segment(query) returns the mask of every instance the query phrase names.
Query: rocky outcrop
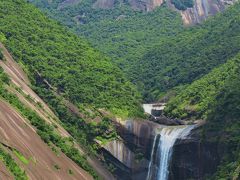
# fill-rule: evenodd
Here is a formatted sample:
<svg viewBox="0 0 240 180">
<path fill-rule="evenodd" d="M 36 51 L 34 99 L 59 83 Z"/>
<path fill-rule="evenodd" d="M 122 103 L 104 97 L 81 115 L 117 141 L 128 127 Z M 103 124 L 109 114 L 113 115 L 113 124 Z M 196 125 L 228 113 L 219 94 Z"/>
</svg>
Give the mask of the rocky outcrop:
<svg viewBox="0 0 240 180">
<path fill-rule="evenodd" d="M 122 141 L 114 141 L 107 144 L 105 148 L 105 152 L 108 156 L 108 160 L 117 167 L 117 177 L 123 177 L 126 179 L 146 179 L 148 172 L 148 167 L 151 157 L 152 148 L 154 140 L 154 136 L 156 129 L 162 128 L 162 125 L 149 121 L 127 120 L 129 121 L 122 121 L 117 128 L 118 132 L 122 139 Z M 170 180 L 174 180 L 179 179 L 183 180 L 190 179 L 202 180 L 207 175 L 212 175 L 216 170 L 226 149 L 223 145 L 210 141 L 203 141 L 201 137 L 201 127 L 205 123 L 198 123 L 195 129 L 186 137 L 182 139 L 178 139 L 175 144 L 173 149 L 172 160 L 170 163 L 170 172 L 169 176 Z M 207 136 L 217 136 L 212 133 Z M 141 154 L 141 159 L 137 159 L 139 154 Z"/>
<path fill-rule="evenodd" d="M 114 165 L 114 173 L 117 177 L 117 179 L 134 179 L 145 180 L 146 175 L 147 173 L 147 169 L 146 167 L 148 166 L 149 162 L 144 156 L 141 151 L 138 150 L 136 146 L 134 147 L 126 141 L 124 142 L 119 140 L 115 140 L 108 143 L 104 146 L 103 153 L 104 158 L 107 163 L 110 164 Z"/>
<path fill-rule="evenodd" d="M 185 123 L 185 122 L 179 119 L 172 119 L 162 115 L 163 116 L 157 117 L 155 117 L 151 116 L 150 119 L 152 121 L 160 124 L 169 125 L 184 125 Z"/>
<path fill-rule="evenodd" d="M 151 152 L 152 142 L 153 144 L 154 133 L 155 129 L 161 126 L 161 125 L 149 121 L 139 120 L 128 120 L 126 121 L 119 121 L 116 123 L 118 134 L 121 136 L 122 140 L 115 140 L 106 144 L 102 151 L 105 161 L 109 164 L 113 164 L 115 168 L 115 174 L 118 179 L 132 179 L 145 180 L 147 175 L 150 156 L 149 152 Z"/>
<path fill-rule="evenodd" d="M 177 11 L 181 14 L 183 22 L 186 25 L 190 25 L 199 23 L 203 21 L 209 17 L 214 15 L 224 10 L 230 5 L 234 4 L 237 0 L 217 0 L 219 1 L 211 0 L 193 0 L 194 2 L 194 6 L 183 11 L 176 9 L 172 3 L 172 0 L 140 0 L 142 1 L 136 0 L 96 0 L 92 5 L 93 8 L 106 9 L 112 9 L 119 5 L 124 4 L 125 4 L 129 5 L 132 9 L 136 10 L 145 11 L 151 11 L 160 6 L 165 2 L 169 7 L 170 8 Z M 64 0 L 63 2 L 59 3 L 58 7 L 58 11 L 66 7 L 72 5 L 70 6 L 75 5 L 82 2 L 79 0 Z M 86 15 L 82 14 L 79 14 L 79 15 L 75 17 L 76 22 L 83 24 L 85 23 L 84 16 Z"/>
<path fill-rule="evenodd" d="M 153 141 L 154 133 L 155 129 L 161 127 L 161 125 L 155 123 L 150 121 L 142 120 L 127 120 L 127 121 L 121 123 L 121 128 L 118 129 L 118 132 L 122 138 L 128 142 L 128 143 L 133 144 L 138 147 L 142 149 L 145 152 L 149 150 L 148 147 L 151 142 L 152 139 Z"/>
<path fill-rule="evenodd" d="M 171 0 L 166 1 L 169 7 L 175 10 L 179 11 L 182 17 L 183 23 L 186 25 L 196 24 L 201 22 L 207 19 L 207 17 L 212 16 L 224 10 L 230 5 L 234 4 L 237 0 L 221 0 L 217 1 L 211 0 L 194 0 L 194 6 L 183 11 L 179 10 L 177 10 L 171 2 Z M 160 6 L 164 3 L 164 0 L 145 0 L 141 1 L 137 0 L 128 0 L 127 2 L 132 8 L 136 10 L 147 11 L 151 11 Z M 100 8 L 105 9 L 114 8 L 114 5 L 119 1 L 115 0 L 98 0 L 94 3 L 93 7 L 96 8 Z M 122 2 L 120 1 L 121 4 Z"/>
<path fill-rule="evenodd" d="M 112 0 L 97 0 L 93 5 L 94 8 L 98 8 L 105 9 L 114 8 L 114 5 L 118 3 L 128 3 L 133 9 L 138 10 L 146 11 L 150 11 L 161 5 L 165 1 L 163 0 L 141 0 L 143 1 L 135 0 L 122 1 Z"/>
<path fill-rule="evenodd" d="M 164 1 L 165 0 L 145 0 L 141 1 L 137 0 L 129 0 L 129 3 L 133 9 L 147 11 L 151 11 L 157 7 L 161 6 Z"/>
<path fill-rule="evenodd" d="M 220 162 L 222 154 L 225 148 L 219 144 L 212 142 L 202 141 L 200 137 L 200 129 L 195 129 L 187 139 L 182 140 L 178 140 L 175 145 L 174 148 L 170 170 L 170 180 L 180 179 L 182 180 L 193 179 L 200 180 L 205 179 L 204 177 L 208 175 L 212 175 L 216 170 Z"/>
<path fill-rule="evenodd" d="M 217 1 L 211 0 L 194 0 L 194 7 L 192 8 L 188 8 L 188 9 L 184 11 L 180 11 L 184 24 L 187 25 L 199 23 L 206 19 L 208 18 L 206 17 L 212 16 L 219 12 L 223 11 L 224 9 L 230 5 L 237 1 L 235 0 L 221 0 Z"/>
<path fill-rule="evenodd" d="M 122 163 L 129 168 L 135 167 L 134 166 L 135 156 L 134 152 L 133 152 L 125 145 L 123 141 L 118 140 L 114 140 L 108 143 L 103 147 L 117 159 Z"/>
</svg>

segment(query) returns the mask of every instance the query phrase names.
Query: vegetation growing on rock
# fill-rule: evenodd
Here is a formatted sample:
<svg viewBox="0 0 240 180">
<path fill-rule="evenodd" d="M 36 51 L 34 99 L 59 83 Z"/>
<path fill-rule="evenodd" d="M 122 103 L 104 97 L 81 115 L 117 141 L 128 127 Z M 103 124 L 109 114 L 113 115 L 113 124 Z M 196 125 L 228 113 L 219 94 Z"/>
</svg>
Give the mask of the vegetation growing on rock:
<svg viewBox="0 0 240 180">
<path fill-rule="evenodd" d="M 45 16 L 37 9 L 32 5 L 21 0 L 15 1 L 12 0 L 0 2 L 0 7 L 1 23 L 0 30 L 5 36 L 7 40 L 5 44 L 13 54 L 19 62 L 23 63 L 33 82 L 37 83 L 36 77 L 40 74 L 42 78 L 46 80 L 57 92 L 71 101 L 78 106 L 82 104 L 88 106 L 98 108 L 105 108 L 117 114 L 128 116 L 135 116 L 141 114 L 139 95 L 134 87 L 124 76 L 120 69 L 111 63 L 110 59 L 90 47 L 88 43 L 54 21 L 49 19 Z"/>
<path fill-rule="evenodd" d="M 28 180 L 28 178 L 25 172 L 26 171 L 23 171 L 20 167 L 11 156 L 11 155 L 4 150 L 3 147 L 0 147 L 0 161 L 2 161 L 13 175 L 16 180 Z"/>
</svg>

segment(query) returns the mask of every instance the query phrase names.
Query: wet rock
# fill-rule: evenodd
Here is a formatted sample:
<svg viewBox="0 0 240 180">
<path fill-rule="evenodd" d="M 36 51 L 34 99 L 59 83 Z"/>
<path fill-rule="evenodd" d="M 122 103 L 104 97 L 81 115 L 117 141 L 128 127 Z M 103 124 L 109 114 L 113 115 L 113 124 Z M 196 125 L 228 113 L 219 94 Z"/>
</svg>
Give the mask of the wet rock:
<svg viewBox="0 0 240 180">
<path fill-rule="evenodd" d="M 151 115 L 150 120 L 159 124 L 168 125 L 182 125 L 187 124 L 183 121 L 178 119 L 172 119 L 162 115 L 163 116 L 157 117 L 152 116 Z"/>
<path fill-rule="evenodd" d="M 203 180 L 208 175 L 212 175 L 216 170 L 220 162 L 223 147 L 217 143 L 204 141 L 201 140 L 200 135 L 201 134 L 199 129 L 194 130 L 189 138 L 182 140 L 178 140 L 174 146 L 174 148 L 170 170 L 170 180 L 174 180 L 178 179 L 185 180 L 190 179 Z"/>
<path fill-rule="evenodd" d="M 147 176 L 149 163 L 154 139 L 154 132 L 156 128 L 162 128 L 162 125 L 149 121 L 143 121 L 130 120 L 117 125 L 118 134 L 122 137 L 122 142 L 115 142 L 108 144 L 108 146 L 105 150 L 105 155 L 109 161 L 117 167 L 116 172 L 117 179 L 132 179 L 145 180 Z M 178 139 L 175 143 L 169 169 L 170 172 L 169 177 L 170 180 L 185 180 L 189 179 L 204 180 L 206 175 L 212 175 L 216 170 L 220 162 L 225 147 L 215 142 L 205 141 L 201 140 L 201 128 L 204 124 L 204 121 L 197 121 L 196 129 L 195 129 L 184 139 Z M 158 120 L 165 124 L 178 125 L 184 122 L 177 119 L 169 119 L 165 117 L 158 118 Z M 140 155 L 143 157 L 139 161 L 136 157 Z M 217 134 L 208 134 L 209 137 L 213 137 Z M 120 151 L 120 153 L 115 153 Z"/>
</svg>

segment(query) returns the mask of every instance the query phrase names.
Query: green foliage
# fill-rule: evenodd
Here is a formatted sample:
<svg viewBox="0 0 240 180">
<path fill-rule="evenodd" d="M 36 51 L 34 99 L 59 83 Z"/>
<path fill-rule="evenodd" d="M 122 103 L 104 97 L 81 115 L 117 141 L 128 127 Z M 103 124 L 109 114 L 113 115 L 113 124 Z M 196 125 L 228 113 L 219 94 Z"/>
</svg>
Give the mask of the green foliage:
<svg viewBox="0 0 240 180">
<path fill-rule="evenodd" d="M 238 56 L 217 68 L 213 70 L 213 71 L 202 78 L 194 82 L 189 86 L 183 90 L 174 98 L 168 103 L 166 109 L 164 110 L 166 115 L 174 117 L 182 118 L 182 119 L 186 118 L 205 119 L 207 118 L 207 116 L 211 111 L 210 105 L 214 105 L 219 103 L 216 97 L 226 83 L 230 81 L 234 75 L 240 75 L 238 71 L 240 60 L 240 53 Z"/>
<path fill-rule="evenodd" d="M 69 175 L 73 175 L 74 174 L 73 170 L 69 169 L 68 172 Z"/>
<path fill-rule="evenodd" d="M 135 154 L 135 160 L 139 162 L 143 160 L 144 159 L 144 155 L 140 152 L 139 152 Z"/>
<path fill-rule="evenodd" d="M 5 35 L 1 32 L 0 33 L 0 41 L 1 43 L 5 43 L 7 39 L 6 39 Z"/>
<path fill-rule="evenodd" d="M 89 153 L 94 154 L 96 149 L 95 148 L 95 140 L 96 138 L 105 141 L 112 140 L 110 139 L 116 138 L 116 131 L 108 118 L 103 118 L 101 122 L 99 123 L 86 123 L 83 119 L 78 117 L 75 115 L 70 111 L 69 111 L 62 98 L 60 97 L 55 96 L 53 92 L 45 87 L 44 84 L 38 85 L 38 88 L 35 88 L 39 95 L 43 97 L 44 100 L 49 102 L 50 107 L 54 110 L 56 115 L 58 115 L 58 116 L 63 124 L 65 129 L 83 146 L 84 146 Z"/>
<path fill-rule="evenodd" d="M 1 66 L 0 69 L 0 82 L 2 82 L 8 84 L 10 83 L 10 81 L 9 77 L 5 74 L 3 69 L 2 68 Z"/>
<path fill-rule="evenodd" d="M 4 56 L 2 52 L 2 49 L 0 47 L 0 60 L 3 60 Z"/>
<path fill-rule="evenodd" d="M 175 37 L 166 39 L 160 46 L 157 46 L 151 50 L 141 59 L 132 66 L 132 73 L 137 75 L 131 75 L 135 80 L 143 94 L 144 98 L 149 101 L 155 100 L 161 92 L 167 91 L 176 86 L 190 83 L 208 73 L 215 67 L 225 62 L 232 57 L 233 57 L 240 51 L 240 31 L 239 24 L 240 20 L 239 11 L 240 5 L 239 3 L 234 6 L 229 8 L 222 14 L 217 15 L 215 18 L 211 18 L 203 24 L 195 27 L 188 28 L 183 32 L 179 34 Z"/>
<path fill-rule="evenodd" d="M 77 164 L 85 170 L 89 172 L 93 177 L 97 179 L 98 177 L 94 170 L 92 168 L 87 162 L 85 157 L 82 156 L 78 150 L 72 145 L 68 144 L 66 139 L 61 137 L 55 130 L 54 132 L 54 128 L 52 125 L 48 124 L 36 114 L 36 112 L 24 106 L 21 102 L 16 95 L 10 93 L 2 86 L 0 89 L 0 96 L 7 101 L 15 108 L 21 113 L 21 115 L 30 121 L 31 125 L 33 125 L 37 130 L 38 135 L 41 137 L 44 142 L 48 144 L 52 143 L 62 150 L 62 152 L 71 159 Z M 22 156 L 20 160 L 23 160 Z M 3 83 L 2 81 L 0 84 Z"/>
<path fill-rule="evenodd" d="M 215 174 L 212 179 L 229 179 L 227 178 L 235 179 L 232 177 L 239 178 L 240 148 L 239 144 L 240 144 L 240 97 L 240 89 L 239 85 L 240 81 L 240 66 L 238 61 L 237 73 L 235 73 L 223 87 L 216 98 L 217 104 L 209 107 L 213 110 L 208 117 L 208 122 L 205 128 L 205 134 L 213 133 L 217 133 L 218 135 L 215 140 L 221 144 L 225 145 L 226 148 L 222 162 L 219 167 L 217 172 Z"/>
<path fill-rule="evenodd" d="M 183 29 L 181 18 L 177 13 L 167 8 L 165 4 L 162 7 L 158 8 L 151 12 L 146 13 L 137 11 L 132 13 L 124 12 L 119 12 L 119 16 L 124 15 L 125 17 L 116 21 L 117 17 L 107 18 L 80 26 L 77 26 L 77 33 L 87 38 L 95 47 L 113 58 L 113 62 L 114 60 L 124 72 L 128 72 L 131 65 L 136 63 L 137 59 L 138 59 L 150 49 L 157 45 L 161 43 L 161 41 L 167 37 L 175 36 L 177 33 Z M 118 12 L 118 9 L 113 9 L 108 13 L 112 14 L 112 12 Z M 131 75 L 128 79 L 134 80 Z"/>
<path fill-rule="evenodd" d="M 13 150 L 14 153 L 25 165 L 29 164 L 29 160 L 25 158 L 23 154 L 16 150 Z"/>
<path fill-rule="evenodd" d="M 130 10 L 128 6 L 116 6 L 112 9 L 95 9 L 91 11 L 92 1 L 86 1 L 84 6 L 82 2 L 59 9 L 60 2 L 47 2 L 43 0 L 32 0 L 36 5 L 45 11 L 51 16 L 63 23 L 72 27 L 75 31 L 84 36 L 99 49 L 111 56 L 126 73 L 128 78 L 134 83 L 143 94 L 145 101 L 156 101 L 159 97 L 159 95 L 173 88 L 173 87 L 190 83 L 208 73 L 217 66 L 224 63 L 239 52 L 240 48 L 239 37 L 240 30 L 239 9 L 239 3 L 227 10 L 222 14 L 217 15 L 215 18 L 211 18 L 202 25 L 183 29 L 181 19 L 177 13 L 170 10 L 165 5 L 156 9 L 152 12 L 146 13 Z M 182 6 L 182 9 L 193 6 L 193 1 L 189 0 L 174 0 L 175 6 Z M 85 20 L 83 24 L 78 24 L 73 20 L 75 16 L 85 14 Z M 120 15 L 126 15 L 123 17 L 117 20 Z"/>
<path fill-rule="evenodd" d="M 240 83 L 240 53 L 237 56 L 230 60 L 228 62 L 213 70 L 207 75 L 196 81 L 183 90 L 174 98 L 169 102 L 165 110 L 165 113 L 170 116 L 177 117 L 184 119 L 188 118 L 197 119 L 205 119 L 207 123 L 203 128 L 203 136 L 201 140 L 219 144 L 226 149 L 221 153 L 223 154 L 222 161 L 216 173 L 209 179 L 227 179 L 230 177 L 236 176 L 236 169 L 238 168 L 240 160 L 239 148 L 240 140 L 240 89 L 239 85 Z"/>
<path fill-rule="evenodd" d="M 4 150 L 1 146 L 0 148 L 0 159 L 6 166 L 14 176 L 16 180 L 27 180 L 28 178 L 25 172 L 25 171 L 22 170 L 14 160 L 11 156 L 11 155 L 4 151 Z"/>
<path fill-rule="evenodd" d="M 240 57 L 240 26 L 239 3 L 201 25 L 183 29 L 180 17 L 177 13 L 169 10 L 165 5 L 148 14 L 130 10 L 126 4 L 118 5 L 113 9 L 102 10 L 92 8 L 92 1 L 82 1 L 72 6 L 59 7 L 60 1 L 33 0 L 37 6 L 42 8 L 51 16 L 70 27 L 81 35 L 85 36 L 97 48 L 112 57 L 117 64 L 125 71 L 129 79 L 136 84 L 147 101 L 153 101 L 168 93 L 172 99 L 165 110 L 166 114 L 173 117 L 196 119 L 205 119 L 207 123 L 203 130 L 203 140 L 220 143 L 227 147 L 221 164 L 213 179 L 226 179 L 236 175 L 239 164 L 240 124 L 240 109 L 239 104 L 240 90 L 238 85 L 240 81 L 239 61 Z M 103 140 L 114 137 L 114 133 L 106 133 L 111 123 L 105 119 L 98 125 L 92 123 L 88 124 L 82 119 L 75 116 L 69 111 L 61 98 L 56 96 L 43 80 L 47 80 L 60 94 L 74 102 L 78 107 L 82 107 L 94 104 L 95 108 L 105 108 L 122 116 L 127 116 L 140 113 L 138 108 L 139 97 L 134 88 L 123 76 L 120 70 L 113 65 L 108 58 L 90 48 L 88 44 L 54 22 L 49 20 L 33 7 L 22 2 L 9 0 L 8 2 L 0 2 L 0 14 L 3 18 L 0 28 L 7 38 L 7 45 L 17 58 L 25 64 L 35 81 L 36 90 L 51 106 L 62 121 L 65 127 L 72 135 L 76 139 L 92 151 L 95 138 Z M 65 140 L 55 134 L 51 134 L 53 127 L 39 124 L 33 121 L 38 130 L 39 135 L 48 143 L 53 143 L 74 160 L 86 168 L 84 162 L 70 146 L 66 146 Z M 172 0 L 175 7 L 181 10 L 194 6 L 192 0 Z M 177 92 L 175 99 L 170 92 Z M 215 138 L 207 135 L 211 133 L 216 134 Z M 19 22 L 13 21 L 20 16 Z M 34 16 L 28 17 L 30 11 Z"/>
<path fill-rule="evenodd" d="M 203 24 L 192 28 L 183 28 L 180 17 L 177 13 L 170 10 L 165 5 L 156 9 L 152 12 L 146 13 L 130 10 L 128 6 L 116 6 L 112 9 L 95 9 L 90 13 L 92 2 L 88 1 L 88 5 L 84 6 L 82 3 L 71 5 L 58 10 L 59 2 L 48 3 L 43 0 L 32 0 L 36 5 L 47 12 L 51 16 L 68 25 L 78 32 L 79 34 L 84 36 L 99 49 L 111 56 L 126 73 L 128 78 L 135 84 L 142 93 L 146 101 L 155 101 L 161 93 L 169 90 L 178 85 L 190 83 L 211 71 L 215 67 L 225 62 L 230 58 L 235 56 L 240 49 L 239 42 L 239 3 L 233 7 L 228 9 L 225 13 L 216 16 L 216 18 L 212 18 Z M 82 24 L 78 24 L 74 21 L 70 22 L 75 17 L 80 14 L 85 14 L 86 21 Z M 193 6 L 193 1 L 189 0 L 177 1 L 172 2 L 180 3 L 184 8 Z M 126 17 L 115 20 L 121 15 Z"/>
<path fill-rule="evenodd" d="M 125 112 L 129 116 L 134 116 L 140 114 L 142 110 L 139 105 L 139 95 L 131 83 L 127 81 L 120 69 L 111 63 L 110 59 L 92 48 L 82 39 L 78 37 L 54 21 L 49 19 L 45 16 L 37 9 L 23 0 L 0 1 L 0 13 L 1 19 L 0 30 L 7 38 L 6 44 L 8 48 L 13 54 L 17 60 L 24 64 L 32 80 L 37 83 L 38 74 L 47 81 L 62 95 L 70 100 L 77 105 L 83 104 L 93 106 L 97 108 L 105 108 L 109 110 L 118 109 Z"/>
<path fill-rule="evenodd" d="M 128 78 L 134 83 L 138 85 L 139 90 L 143 91 L 145 88 L 141 82 L 152 81 L 149 77 L 146 71 L 144 76 L 139 73 L 142 73 L 141 69 L 147 67 L 144 65 L 152 62 L 152 58 L 145 58 L 146 62 L 139 62 L 138 60 L 151 49 L 160 44 L 170 37 L 174 37 L 180 32 L 184 30 L 180 15 L 176 12 L 168 8 L 166 4 L 164 4 L 160 7 L 150 12 L 137 11 L 130 8 L 128 3 L 122 2 L 119 5 L 117 0 L 115 3 L 114 8 L 110 9 L 102 9 L 92 8 L 92 1 L 88 0 L 62 8 L 58 8 L 62 5 L 60 1 L 31 0 L 35 5 L 43 10 L 52 17 L 64 24 L 69 26 L 80 35 L 88 39 L 96 48 L 110 56 L 127 75 Z M 157 76 L 153 69 L 149 68 L 144 70 L 154 73 Z M 75 18 L 81 16 L 80 21 L 84 21 L 83 23 L 79 23 Z M 144 67 L 135 67 L 138 65 Z M 160 92 L 156 92 L 156 97 L 158 94 Z"/>
</svg>

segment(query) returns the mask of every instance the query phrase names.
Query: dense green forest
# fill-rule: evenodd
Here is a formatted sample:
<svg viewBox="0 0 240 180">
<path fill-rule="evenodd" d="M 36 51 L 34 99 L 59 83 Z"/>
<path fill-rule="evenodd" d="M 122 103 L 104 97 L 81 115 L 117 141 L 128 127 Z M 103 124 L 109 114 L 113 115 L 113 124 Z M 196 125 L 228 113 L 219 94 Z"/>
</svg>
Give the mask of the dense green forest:
<svg viewBox="0 0 240 180">
<path fill-rule="evenodd" d="M 165 114 L 169 116 L 176 117 L 183 119 L 191 118 L 192 119 L 207 119 L 208 115 L 212 113 L 212 109 L 211 106 L 218 105 L 219 101 L 218 99 L 219 93 L 224 93 L 226 84 L 227 84 L 234 79 L 234 77 L 240 76 L 239 72 L 240 66 L 240 54 L 235 57 L 219 67 L 216 68 L 206 75 L 200 79 L 194 82 L 186 88 L 184 90 L 180 91 L 178 95 L 168 102 L 168 105 L 165 110 Z"/>
<path fill-rule="evenodd" d="M 21 0 L 0 1 L 0 14 L 1 18 L 0 31 L 6 37 L 5 43 L 8 48 L 23 66 L 33 82 L 34 89 L 52 108 L 61 120 L 64 126 L 78 142 L 84 145 L 89 152 L 97 153 L 94 142 L 98 137 L 107 139 L 116 138 L 116 134 L 108 118 L 103 118 L 100 124 L 92 123 L 88 124 L 82 119 L 72 114 L 68 109 L 62 96 L 74 103 L 80 109 L 89 108 L 95 111 L 104 108 L 119 116 L 140 116 L 142 111 L 140 107 L 141 93 L 145 101 L 157 101 L 170 91 L 175 91 L 171 97 L 164 112 L 169 117 L 178 118 L 192 121 L 201 119 L 207 122 L 202 129 L 202 141 L 209 141 L 225 145 L 227 147 L 218 170 L 212 178 L 217 179 L 233 177 L 240 162 L 239 148 L 240 136 L 239 130 L 240 126 L 240 109 L 239 105 L 240 89 L 238 85 L 240 81 L 240 2 L 229 8 L 224 12 L 198 26 L 185 28 L 182 25 L 180 16 L 165 5 L 149 13 L 134 11 L 127 5 L 117 6 L 113 9 L 92 9 L 90 1 L 59 8 L 59 1 L 36 0 L 34 3 L 60 22 L 69 26 L 72 30 L 85 37 L 96 47 L 112 59 L 95 50 L 83 39 L 54 21 L 49 19 L 31 5 Z M 37 131 L 46 143 L 52 142 L 71 157 L 71 147 L 62 146 L 63 140 L 55 134 L 51 133 L 51 127 L 43 123 L 36 117 L 39 122 L 31 121 L 35 127 L 42 126 L 42 132 Z M 84 157 L 73 154 L 73 157 L 78 157 L 76 161 L 84 168 L 96 176 L 93 170 L 86 163 Z M 192 6 L 192 1 L 174 1 L 180 10 Z M 15 97 L 0 91 L 2 97 L 16 101 Z M 8 84 L 8 79 L 4 74 L 0 74 L 1 80 Z M 24 113 L 24 109 L 17 103 L 17 108 Z M 217 134 L 215 137 L 208 138 L 209 133 Z M 35 113 L 26 110 L 25 116 Z M 138 87 L 139 93 L 130 81 Z M 109 129 L 113 130 L 109 134 L 105 133 Z M 125 71 L 125 76 L 121 70 Z"/>
<path fill-rule="evenodd" d="M 235 56 L 240 49 L 238 34 L 240 30 L 237 19 L 239 10 L 239 5 L 233 7 L 202 24 L 194 27 L 184 28 L 182 24 L 180 14 L 172 10 L 165 4 L 151 12 L 133 11 L 128 5 L 120 6 L 117 4 L 111 9 L 93 9 L 91 0 L 59 7 L 62 4 L 58 1 L 48 2 L 44 0 L 31 0 L 35 5 L 43 10 L 49 15 L 66 25 L 70 27 L 80 35 L 85 37 L 97 48 L 101 51 L 112 57 L 114 62 L 117 62 L 118 66 L 126 73 L 129 80 L 136 84 L 144 99 L 149 102 L 158 100 L 166 92 L 174 87 L 190 83 L 211 71 L 215 67 L 223 63 L 228 59 Z M 177 8 L 182 9 L 193 6 L 193 1 L 171 1 Z M 82 23 L 78 23 L 74 17 L 85 14 L 81 18 L 85 19 Z"/>
<path fill-rule="evenodd" d="M 85 37 L 98 49 L 103 52 L 112 57 L 113 61 L 115 61 L 121 67 L 124 72 L 128 72 L 130 65 L 136 63 L 137 58 L 138 59 L 150 49 L 157 45 L 161 43 L 165 38 L 174 36 L 183 29 L 180 15 L 163 5 L 162 7 L 158 8 L 151 12 L 145 13 L 139 12 L 134 15 L 126 15 L 126 17 L 118 20 L 114 19 L 112 20 L 106 19 L 92 23 L 86 24 L 82 26 L 77 26 L 77 32 L 81 35 Z"/>
<path fill-rule="evenodd" d="M 220 145 L 224 147 L 222 161 L 217 171 L 210 179 L 226 179 L 239 176 L 240 151 L 239 147 L 240 141 L 240 110 L 239 103 L 240 91 L 239 87 L 240 77 L 240 51 L 239 47 L 240 41 L 240 15 L 239 13 L 240 7 L 239 3 L 230 8 L 224 13 L 212 19 L 210 19 L 204 24 L 192 30 L 196 37 L 192 36 L 187 36 L 194 38 L 189 42 L 181 40 L 180 43 L 187 42 L 180 51 L 174 54 L 172 50 L 170 56 L 180 59 L 176 66 L 170 66 L 170 71 L 166 72 L 170 77 L 171 82 L 164 87 L 169 87 L 188 83 L 195 79 L 199 79 L 189 85 L 178 89 L 176 97 L 172 98 L 165 109 L 165 114 L 171 117 L 193 120 L 200 119 L 206 120 L 206 124 L 202 129 L 202 141 L 212 142 Z M 175 53 L 179 48 L 174 41 Z M 206 75 L 203 74 L 209 71 L 211 72 Z M 157 57 L 165 57 L 159 54 Z M 179 73 L 174 75 L 174 71 Z M 215 66 L 219 66 L 212 70 Z"/>
<path fill-rule="evenodd" d="M 114 8 L 104 9 L 92 8 L 93 2 L 89 0 L 71 4 L 60 8 L 61 4 L 59 1 L 33 0 L 30 1 L 45 12 L 51 17 L 68 26 L 75 31 L 78 35 L 83 36 L 95 47 L 112 58 L 113 61 L 117 63 L 124 72 L 131 72 L 130 67 L 138 62 L 136 61 L 152 48 L 161 43 L 164 39 L 175 36 L 184 29 L 180 14 L 168 8 L 166 4 L 150 12 L 139 11 L 133 10 L 128 4 L 124 4 L 115 3 Z M 133 82 L 135 78 L 128 76 Z M 76 21 L 76 16 L 79 19 Z"/>
<path fill-rule="evenodd" d="M 239 133 L 240 125 L 240 91 L 239 85 L 240 81 L 240 68 L 239 63 L 240 58 L 238 55 L 238 62 L 237 66 L 236 73 L 230 77 L 217 94 L 216 99 L 218 102 L 209 106 L 211 110 L 207 118 L 207 122 L 205 129 L 204 128 L 205 134 L 205 139 L 212 141 L 216 141 L 224 147 L 225 147 L 224 157 L 219 167 L 218 166 L 218 171 L 214 174 L 213 179 L 228 179 L 229 177 L 233 177 L 233 179 L 238 179 L 240 174 L 239 166 L 240 162 L 240 153 L 239 155 L 240 149 L 239 145 L 240 143 L 240 131 Z M 213 133 L 217 133 L 217 137 L 208 138 L 207 134 Z"/>
<path fill-rule="evenodd" d="M 234 6 L 229 8 L 224 13 L 220 14 L 213 18 L 209 18 L 206 22 L 198 26 L 188 28 L 183 32 L 179 34 L 175 37 L 166 39 L 160 46 L 157 46 L 152 49 L 139 60 L 132 68 L 129 72 L 138 85 L 139 89 L 143 90 L 143 94 L 146 100 L 151 101 L 158 99 L 162 92 L 164 92 L 174 87 L 187 84 L 201 77 L 211 71 L 215 67 L 225 62 L 232 57 L 233 57 L 240 51 L 240 29 L 239 25 L 240 21 L 239 14 L 240 5 L 239 3 Z"/>
<path fill-rule="evenodd" d="M 47 81 L 57 93 L 62 95 L 78 106 L 82 105 L 97 108 L 104 108 L 116 114 L 124 116 L 135 116 L 141 113 L 139 95 L 134 87 L 124 76 L 120 69 L 111 63 L 110 59 L 92 48 L 89 45 L 86 41 L 78 37 L 54 21 L 48 18 L 32 5 L 22 0 L 14 1 L 14 0 L 0 2 L 0 17 L 1 15 L 0 30 L 7 39 L 5 43 L 8 48 L 20 63 L 22 63 L 35 85 L 38 76 Z"/>
<path fill-rule="evenodd" d="M 239 104 L 240 90 L 239 86 L 240 78 L 240 53 L 237 56 L 227 61 L 228 62 L 213 70 L 209 74 L 194 82 L 189 86 L 183 90 L 174 98 L 169 102 L 165 110 L 165 114 L 171 117 L 194 120 L 199 119 L 206 120 L 206 124 L 202 129 L 202 140 L 218 144 L 225 148 L 222 159 L 222 162 L 218 170 L 212 179 L 226 179 L 239 174 L 236 171 L 240 161 L 239 149 L 240 139 L 240 108 Z"/>
</svg>

